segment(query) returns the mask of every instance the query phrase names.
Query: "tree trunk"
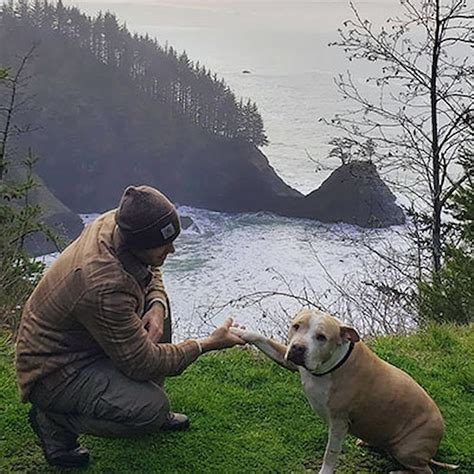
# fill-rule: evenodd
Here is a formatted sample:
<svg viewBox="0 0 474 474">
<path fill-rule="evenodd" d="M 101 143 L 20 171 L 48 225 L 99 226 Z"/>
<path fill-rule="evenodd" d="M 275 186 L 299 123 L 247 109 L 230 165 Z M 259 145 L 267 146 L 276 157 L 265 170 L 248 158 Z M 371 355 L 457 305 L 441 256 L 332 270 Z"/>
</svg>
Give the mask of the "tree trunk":
<svg viewBox="0 0 474 474">
<path fill-rule="evenodd" d="M 435 25 L 433 51 L 431 67 L 430 86 L 431 119 L 432 133 L 432 165 L 433 169 L 432 196 L 432 239 L 433 269 L 436 274 L 441 268 L 441 217 L 442 205 L 441 201 L 440 168 L 439 138 L 438 135 L 437 110 L 437 82 L 440 44 L 440 25 L 441 27 L 440 17 L 439 0 L 435 1 Z"/>
</svg>

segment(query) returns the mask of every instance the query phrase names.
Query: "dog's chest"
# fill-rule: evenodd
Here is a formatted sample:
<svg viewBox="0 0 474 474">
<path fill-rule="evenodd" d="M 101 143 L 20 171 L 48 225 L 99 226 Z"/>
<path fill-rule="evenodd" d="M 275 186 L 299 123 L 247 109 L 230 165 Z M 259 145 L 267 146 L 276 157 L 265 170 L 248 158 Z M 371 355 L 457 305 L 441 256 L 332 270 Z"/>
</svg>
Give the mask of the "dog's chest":
<svg viewBox="0 0 474 474">
<path fill-rule="evenodd" d="M 330 377 L 316 377 L 312 375 L 305 369 L 300 369 L 301 380 L 305 393 L 312 408 L 320 417 L 327 421 L 329 418 L 329 410 L 328 406 L 331 383 Z"/>
</svg>

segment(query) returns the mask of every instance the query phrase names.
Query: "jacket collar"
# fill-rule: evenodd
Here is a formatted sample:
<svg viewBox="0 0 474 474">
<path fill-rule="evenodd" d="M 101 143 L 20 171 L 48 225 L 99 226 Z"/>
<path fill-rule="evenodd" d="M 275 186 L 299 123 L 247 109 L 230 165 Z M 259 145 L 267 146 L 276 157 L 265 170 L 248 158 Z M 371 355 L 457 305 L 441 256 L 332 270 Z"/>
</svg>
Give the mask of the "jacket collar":
<svg viewBox="0 0 474 474">
<path fill-rule="evenodd" d="M 126 271 L 134 277 L 142 288 L 146 288 L 149 284 L 152 278 L 152 273 L 147 265 L 143 264 L 130 250 L 126 245 L 116 225 L 113 232 L 113 246 L 118 259 Z"/>
</svg>

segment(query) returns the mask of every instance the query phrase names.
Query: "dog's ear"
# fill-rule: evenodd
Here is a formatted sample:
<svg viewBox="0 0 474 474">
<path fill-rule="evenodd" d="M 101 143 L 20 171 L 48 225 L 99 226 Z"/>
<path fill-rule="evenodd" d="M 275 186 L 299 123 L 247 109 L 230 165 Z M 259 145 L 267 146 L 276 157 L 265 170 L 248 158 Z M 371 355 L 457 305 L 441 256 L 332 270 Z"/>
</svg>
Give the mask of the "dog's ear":
<svg viewBox="0 0 474 474">
<path fill-rule="evenodd" d="M 360 340 L 360 336 L 354 328 L 347 326 L 341 326 L 340 329 L 340 335 L 342 340 L 345 341 L 350 341 L 354 343 L 358 342 Z"/>
</svg>

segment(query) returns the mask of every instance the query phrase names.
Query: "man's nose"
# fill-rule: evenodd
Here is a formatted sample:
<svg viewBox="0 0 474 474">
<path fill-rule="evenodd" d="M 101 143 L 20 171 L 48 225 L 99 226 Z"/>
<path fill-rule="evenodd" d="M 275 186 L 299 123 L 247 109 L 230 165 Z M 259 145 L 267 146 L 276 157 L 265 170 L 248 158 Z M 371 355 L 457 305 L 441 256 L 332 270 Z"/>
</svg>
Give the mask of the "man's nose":
<svg viewBox="0 0 474 474">
<path fill-rule="evenodd" d="M 293 344 L 290 349 L 288 355 L 288 360 L 289 360 L 297 365 L 304 366 L 304 357 L 306 352 L 306 348 L 304 345 L 298 344 Z"/>
<path fill-rule="evenodd" d="M 175 248 L 173 243 L 170 243 L 169 250 L 168 248 L 168 253 L 171 254 L 175 253 Z"/>
</svg>

